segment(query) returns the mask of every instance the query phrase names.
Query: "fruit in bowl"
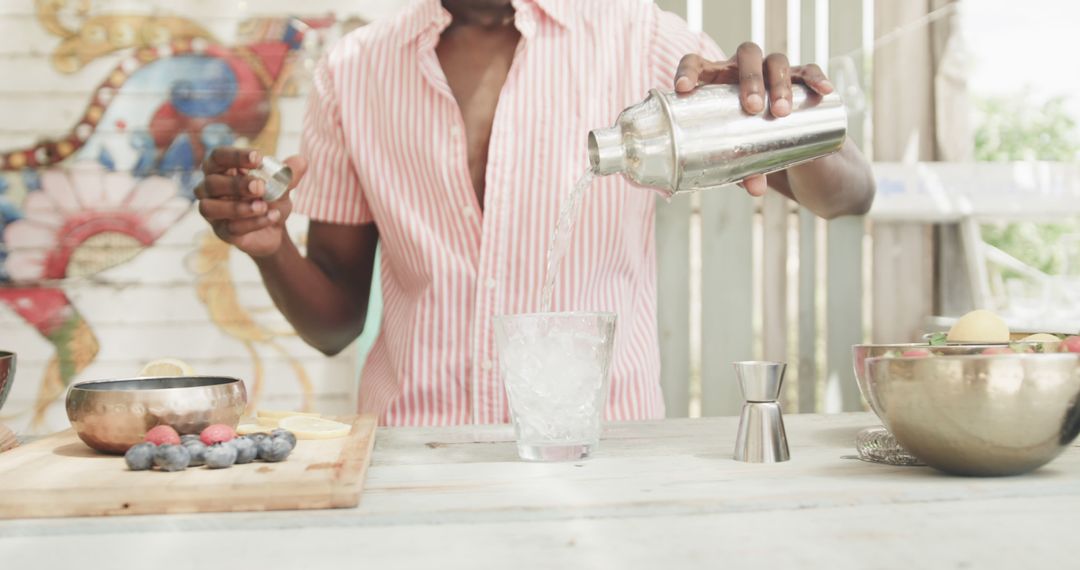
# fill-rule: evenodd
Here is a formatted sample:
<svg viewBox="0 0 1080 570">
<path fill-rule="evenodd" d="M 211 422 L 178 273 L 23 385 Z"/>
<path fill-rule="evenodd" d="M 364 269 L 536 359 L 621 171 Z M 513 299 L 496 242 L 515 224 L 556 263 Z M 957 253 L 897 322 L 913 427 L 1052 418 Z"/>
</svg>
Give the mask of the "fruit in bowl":
<svg viewBox="0 0 1080 570">
<path fill-rule="evenodd" d="M 1080 353 L 1080 337 L 1046 333 L 1020 334 L 1009 331 L 1003 320 L 988 311 L 974 311 L 958 320 L 948 333 L 925 334 L 923 343 L 889 344 L 865 344 L 853 346 L 853 366 L 858 388 L 873 412 L 886 424 L 889 404 L 881 400 L 869 384 L 869 375 L 866 368 L 868 360 L 878 358 L 914 360 L 934 360 L 940 358 L 979 356 L 1006 358 L 1011 355 L 1028 354 L 1034 356 L 1049 355 L 1060 352 Z M 919 464 L 919 459 L 903 447 L 889 431 L 879 426 L 861 431 L 855 443 L 860 457 L 866 460 L 897 465 Z"/>
<path fill-rule="evenodd" d="M 988 310 L 976 310 L 963 315 L 951 328 L 946 337 L 947 341 L 951 343 L 1008 343 L 1010 339 L 1010 329 L 1001 317 Z"/>
<path fill-rule="evenodd" d="M 1013 349 L 1017 352 L 1080 352 L 1080 336 L 1072 336 L 1042 332 L 1032 334 L 1012 332 L 1002 318 L 992 312 L 985 310 L 975 310 L 964 315 L 956 321 L 947 333 L 932 333 L 924 335 L 924 339 L 933 346 L 967 344 L 1000 344 L 1023 345 Z"/>
</svg>

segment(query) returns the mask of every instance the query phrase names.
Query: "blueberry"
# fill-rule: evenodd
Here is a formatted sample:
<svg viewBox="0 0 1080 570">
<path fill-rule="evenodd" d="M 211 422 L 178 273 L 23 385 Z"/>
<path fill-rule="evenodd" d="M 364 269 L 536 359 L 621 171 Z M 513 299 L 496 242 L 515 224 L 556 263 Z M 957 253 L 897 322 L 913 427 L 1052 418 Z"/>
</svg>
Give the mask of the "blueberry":
<svg viewBox="0 0 1080 570">
<path fill-rule="evenodd" d="M 176 445 L 169 444 L 156 447 L 154 458 L 154 464 L 163 471 L 171 472 L 183 470 L 187 468 L 190 462 L 190 454 L 187 448 L 181 445 Z"/>
<path fill-rule="evenodd" d="M 258 443 L 258 458 L 265 461 L 272 462 L 277 462 L 285 460 L 288 456 L 292 449 L 287 440 L 283 438 L 265 438 Z"/>
<path fill-rule="evenodd" d="M 205 464 L 205 458 L 208 447 L 197 438 L 181 444 L 188 450 L 190 456 L 190 467 L 197 467 Z"/>
<path fill-rule="evenodd" d="M 279 428 L 272 430 L 271 437 L 286 439 L 289 443 L 291 449 L 295 448 L 297 441 L 296 436 L 291 432 L 284 429 Z"/>
<path fill-rule="evenodd" d="M 180 436 L 181 444 L 186 444 L 192 441 L 200 441 L 200 435 L 196 434 L 186 434 Z"/>
<path fill-rule="evenodd" d="M 236 464 L 244 464 L 252 462 L 256 457 L 258 452 L 257 443 L 246 436 L 240 436 L 229 442 L 237 451 Z"/>
<path fill-rule="evenodd" d="M 147 470 L 153 467 L 156 448 L 155 444 L 148 442 L 141 442 L 129 448 L 124 457 L 126 463 L 130 470 L 135 471 Z"/>
<path fill-rule="evenodd" d="M 223 444 L 217 444 L 209 447 L 206 453 L 205 460 L 207 467 L 212 469 L 227 468 L 232 466 L 237 461 L 237 448 L 230 444 L 227 443 Z"/>
<path fill-rule="evenodd" d="M 263 439 L 271 437 L 270 435 L 264 432 L 257 432 L 255 433 L 249 434 L 245 436 L 252 440 L 257 446 Z"/>
</svg>

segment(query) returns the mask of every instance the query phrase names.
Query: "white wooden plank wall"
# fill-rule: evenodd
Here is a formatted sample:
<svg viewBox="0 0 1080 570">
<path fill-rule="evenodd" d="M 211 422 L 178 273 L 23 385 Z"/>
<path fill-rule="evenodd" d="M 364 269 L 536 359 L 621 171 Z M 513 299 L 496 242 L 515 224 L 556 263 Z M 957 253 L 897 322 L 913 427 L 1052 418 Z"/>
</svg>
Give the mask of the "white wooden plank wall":
<svg viewBox="0 0 1080 570">
<path fill-rule="evenodd" d="M 75 379 L 134 376 L 148 359 L 165 356 L 182 358 L 203 373 L 234 375 L 248 380 L 259 368 L 266 375 L 262 403 L 275 407 L 299 407 L 302 388 L 293 366 L 302 366 L 312 384 L 315 409 L 339 413 L 355 408 L 356 360 L 352 353 L 329 360 L 289 332 L 288 323 L 275 311 L 253 264 L 244 256 L 235 254 L 225 260 L 240 302 L 257 329 L 268 334 L 263 339 L 245 342 L 227 331 L 197 295 L 196 282 L 230 285 L 216 277 L 198 275 L 193 271 L 199 248 L 197 240 L 208 228 L 193 208 L 133 260 L 85 278 L 70 278 L 58 284 L 87 324 L 99 346 L 95 358 Z M 122 50 L 101 56 L 73 74 L 58 73 L 49 58 L 62 39 L 49 33 L 36 18 L 34 0 L 0 0 L 0 74 L 7 79 L 0 87 L 0 153 L 26 147 L 40 139 L 70 132 L 87 108 L 92 94 L 130 50 Z M 225 45 L 236 44 L 241 23 L 254 17 L 335 16 L 339 23 L 356 18 L 368 22 L 397 11 L 406 0 L 308 0 L 301 5 L 287 0 L 183 0 L 93 0 L 88 17 L 126 14 L 184 18 L 206 29 Z M 32 325 L 0 302 L 0 348 L 19 351 L 18 377 L 0 420 L 20 431 L 29 428 L 32 406 L 57 350 Z M 282 121 L 277 153 L 284 156 L 297 151 L 304 99 L 302 94 L 277 100 Z M 40 432 L 66 427 L 61 395 L 50 408 Z M 15 185 L 0 197 L 21 207 L 23 189 Z M 123 136 L 112 123 L 102 123 L 94 134 Z M 165 99 L 162 91 L 136 93 L 133 98 Z M 298 237 L 305 232 L 304 220 L 291 220 L 291 228 Z M 5 173 L 6 180 L 17 180 L 19 174 Z M 297 81 L 302 92 L 306 86 L 303 77 Z"/>
<path fill-rule="evenodd" d="M 700 193 L 700 211 L 691 211 L 691 200 L 681 198 L 658 207 L 657 235 L 660 264 L 660 312 L 664 386 L 669 416 L 684 416 L 688 411 L 684 389 L 689 383 L 685 372 L 699 363 L 683 364 L 688 352 L 683 339 L 689 339 L 694 331 L 673 329 L 689 322 L 683 297 L 691 284 L 678 272 L 687 265 L 681 258 L 664 258 L 690 249 L 687 219 L 700 215 L 701 289 L 701 310 L 701 415 L 738 414 L 741 402 L 730 362 L 757 357 L 789 362 L 789 388 L 783 396 L 789 410 L 801 411 L 862 409 L 851 371 L 850 346 L 863 340 L 862 282 L 863 218 L 844 218 L 827 224 L 773 192 L 757 203 L 735 187 Z M 764 51 L 799 52 L 791 63 L 816 62 L 828 71 L 829 54 L 846 54 L 862 48 L 864 15 L 861 0 L 738 0 L 718 3 L 699 0 L 657 0 L 662 7 L 680 14 L 701 13 L 703 29 L 730 55 L 741 42 L 751 39 L 753 29 L 764 29 Z M 852 138 L 861 145 L 864 122 L 857 115 L 849 126 Z M 762 319 L 760 354 L 754 349 L 753 326 L 755 313 Z M 818 273 L 819 249 L 826 253 L 824 280 Z M 798 264 L 797 283 L 789 283 L 788 264 Z M 817 15 L 828 13 L 828 30 L 819 30 Z M 789 31 L 798 29 L 798 46 L 788 46 Z M 798 231 L 797 251 L 789 248 L 792 231 Z M 761 223 L 761 243 L 755 244 L 755 223 Z M 817 235 L 827 227 L 826 242 L 819 247 Z M 795 346 L 789 346 L 789 334 L 797 330 Z M 753 22 L 754 14 L 764 14 L 765 22 Z M 761 283 L 755 286 L 754 271 L 760 271 Z M 819 315 L 819 299 L 824 300 L 825 314 Z M 760 260 L 753 257 L 755 249 L 762 251 Z M 823 397 L 833 393 L 830 405 Z M 797 397 L 797 409 L 789 398 Z M 820 339 L 819 328 L 828 332 Z M 826 284 L 823 296 L 819 282 Z"/>
</svg>

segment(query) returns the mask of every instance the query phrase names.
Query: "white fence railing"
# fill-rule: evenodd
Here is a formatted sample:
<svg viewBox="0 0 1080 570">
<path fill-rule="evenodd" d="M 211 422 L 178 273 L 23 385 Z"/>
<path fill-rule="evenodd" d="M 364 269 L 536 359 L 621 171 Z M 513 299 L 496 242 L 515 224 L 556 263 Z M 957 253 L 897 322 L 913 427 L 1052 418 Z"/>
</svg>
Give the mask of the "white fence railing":
<svg viewBox="0 0 1080 570">
<path fill-rule="evenodd" d="M 1080 256 L 1080 233 L 1060 237 L 1057 243 L 1043 243 L 1044 251 L 1070 261 L 1061 274 L 1049 275 L 984 242 L 982 226 L 989 222 L 1067 222 L 1080 219 L 1080 164 L 1049 162 L 1016 162 L 1008 163 L 920 163 L 912 164 L 878 163 L 874 165 L 879 194 L 870 215 L 876 227 L 884 224 L 939 225 L 938 296 L 959 306 L 943 308 L 953 316 L 976 307 L 999 311 L 1015 330 L 1074 333 L 1080 329 L 1080 277 L 1076 266 Z M 875 303 L 874 322 L 900 320 L 905 303 Z M 949 318 L 928 319 L 925 329 L 947 326 Z M 1018 278 L 1007 284 L 1002 271 L 1009 271 Z M 875 260 L 875 266 L 883 266 L 889 260 Z"/>
</svg>

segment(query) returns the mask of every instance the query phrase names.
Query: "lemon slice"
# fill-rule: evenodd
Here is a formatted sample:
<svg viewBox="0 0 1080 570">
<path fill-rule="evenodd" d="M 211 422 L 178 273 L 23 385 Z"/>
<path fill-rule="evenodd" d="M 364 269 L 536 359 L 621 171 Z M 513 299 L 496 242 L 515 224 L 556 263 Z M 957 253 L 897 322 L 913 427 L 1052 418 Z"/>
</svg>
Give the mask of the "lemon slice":
<svg viewBox="0 0 1080 570">
<path fill-rule="evenodd" d="M 331 420 L 306 416 L 291 416 L 282 419 L 279 423 L 279 427 L 290 431 L 299 439 L 330 439 L 343 437 L 349 434 L 351 430 L 351 425 Z"/>
<path fill-rule="evenodd" d="M 251 434 L 265 431 L 265 427 L 257 424 L 249 423 L 237 425 L 236 432 L 239 435 L 249 435 Z"/>
<path fill-rule="evenodd" d="M 194 375 L 194 371 L 190 365 L 185 362 L 178 359 L 170 358 L 164 358 L 155 360 L 145 365 L 141 371 L 139 376 L 146 377 L 158 377 L 189 376 Z"/>
<path fill-rule="evenodd" d="M 275 427 L 275 428 L 279 426 L 279 418 L 256 417 L 256 424 L 261 427 Z"/>
<path fill-rule="evenodd" d="M 280 410 L 257 410 L 255 415 L 259 418 L 277 419 L 278 420 L 285 417 L 296 416 L 321 417 L 321 415 L 317 413 Z"/>
</svg>

